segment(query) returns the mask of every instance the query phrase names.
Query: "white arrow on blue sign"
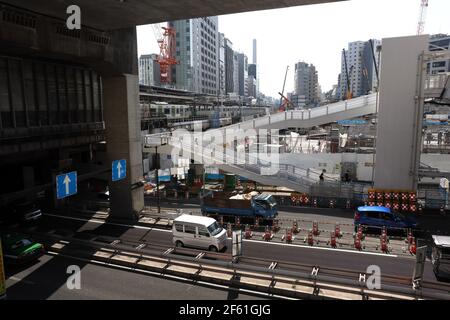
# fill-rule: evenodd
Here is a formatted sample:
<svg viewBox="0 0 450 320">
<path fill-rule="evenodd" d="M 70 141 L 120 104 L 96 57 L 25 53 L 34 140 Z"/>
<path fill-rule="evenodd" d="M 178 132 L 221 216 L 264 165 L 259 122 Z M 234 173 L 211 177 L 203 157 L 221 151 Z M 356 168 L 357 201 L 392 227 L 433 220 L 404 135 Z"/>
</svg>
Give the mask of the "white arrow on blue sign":
<svg viewBox="0 0 450 320">
<path fill-rule="evenodd" d="M 126 176 L 126 160 L 124 159 L 120 159 L 122 160 L 114 160 L 112 163 L 112 181 L 117 181 L 125 178 Z"/>
<path fill-rule="evenodd" d="M 78 172 L 74 171 L 69 173 L 59 175 L 56 177 L 57 193 L 57 199 L 61 199 L 72 195 L 77 193 L 77 173 Z"/>
</svg>

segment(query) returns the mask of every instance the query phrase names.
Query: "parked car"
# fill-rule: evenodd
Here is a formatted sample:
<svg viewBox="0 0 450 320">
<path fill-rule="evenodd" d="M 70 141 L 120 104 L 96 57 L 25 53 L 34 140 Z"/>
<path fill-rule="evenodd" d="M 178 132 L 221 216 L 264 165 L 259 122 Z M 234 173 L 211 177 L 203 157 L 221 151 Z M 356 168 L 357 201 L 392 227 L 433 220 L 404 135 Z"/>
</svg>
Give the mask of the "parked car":
<svg viewBox="0 0 450 320">
<path fill-rule="evenodd" d="M 0 224 L 6 225 L 10 224 L 23 223 L 29 223 L 34 222 L 41 218 L 42 213 L 39 207 L 33 202 L 27 202 L 19 203 L 17 202 L 0 208 Z"/>
<path fill-rule="evenodd" d="M 357 208 L 354 218 L 355 231 L 361 226 L 367 229 L 373 228 L 380 229 L 385 226 L 387 230 L 413 229 L 411 230 L 416 231 L 420 228 L 417 220 L 410 216 L 407 216 L 401 213 L 391 211 L 391 209 L 386 207 L 380 206 L 362 206 Z"/>
<path fill-rule="evenodd" d="M 43 245 L 39 243 L 34 241 L 28 237 L 17 233 L 10 232 L 6 232 L 1 234 L 2 246 L 5 263 L 16 264 L 21 264 L 36 260 L 40 258 L 45 252 Z"/>
</svg>

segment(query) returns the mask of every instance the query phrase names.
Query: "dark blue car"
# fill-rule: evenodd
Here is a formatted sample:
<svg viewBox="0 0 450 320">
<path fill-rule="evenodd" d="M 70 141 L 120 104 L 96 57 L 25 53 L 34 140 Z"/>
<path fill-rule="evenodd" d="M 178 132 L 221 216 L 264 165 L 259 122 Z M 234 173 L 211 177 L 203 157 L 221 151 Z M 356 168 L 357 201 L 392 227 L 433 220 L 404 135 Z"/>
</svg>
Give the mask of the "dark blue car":
<svg viewBox="0 0 450 320">
<path fill-rule="evenodd" d="M 419 226 L 418 222 L 412 217 L 408 217 L 403 214 L 395 212 L 392 212 L 390 208 L 385 207 L 381 206 L 362 206 L 357 208 L 354 218 L 355 232 L 359 225 L 363 226 L 365 228 L 375 228 L 380 229 L 385 226 L 389 230 L 393 230 L 408 229 L 417 230 Z"/>
</svg>

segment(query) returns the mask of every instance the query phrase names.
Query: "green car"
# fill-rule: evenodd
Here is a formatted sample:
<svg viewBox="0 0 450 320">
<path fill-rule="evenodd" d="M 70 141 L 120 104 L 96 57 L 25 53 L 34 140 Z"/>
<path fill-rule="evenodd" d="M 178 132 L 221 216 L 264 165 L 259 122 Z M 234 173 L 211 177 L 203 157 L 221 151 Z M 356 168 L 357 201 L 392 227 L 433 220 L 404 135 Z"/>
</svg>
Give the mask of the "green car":
<svg viewBox="0 0 450 320">
<path fill-rule="evenodd" d="M 26 263 L 37 259 L 42 256 L 45 252 L 43 245 L 39 243 L 33 241 L 27 237 L 23 235 L 16 233 L 6 233 L 1 235 L 3 254 L 5 261 L 5 263 L 18 264 Z"/>
</svg>

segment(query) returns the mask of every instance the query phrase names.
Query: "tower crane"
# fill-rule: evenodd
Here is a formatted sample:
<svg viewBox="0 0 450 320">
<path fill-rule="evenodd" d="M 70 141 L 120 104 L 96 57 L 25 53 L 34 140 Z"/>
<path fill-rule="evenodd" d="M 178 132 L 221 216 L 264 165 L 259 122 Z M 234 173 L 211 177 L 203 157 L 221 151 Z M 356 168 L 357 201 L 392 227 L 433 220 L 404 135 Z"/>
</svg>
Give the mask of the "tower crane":
<svg viewBox="0 0 450 320">
<path fill-rule="evenodd" d="M 353 99 L 352 98 L 353 94 L 352 93 L 351 87 L 349 74 L 348 69 L 346 52 L 344 48 L 343 51 L 343 55 L 345 68 L 347 84 L 346 96 L 345 100 Z M 352 72 L 353 66 L 351 67 L 350 73 Z"/>
<path fill-rule="evenodd" d="M 160 79 L 162 84 L 172 84 L 171 66 L 175 65 L 178 63 L 175 57 L 176 45 L 175 38 L 176 40 L 176 32 L 174 28 L 168 24 L 166 27 L 162 24 L 154 24 L 153 29 L 154 33 L 160 52 L 158 56 L 157 61 L 160 66 Z"/>
<path fill-rule="evenodd" d="M 419 18 L 417 30 L 417 35 L 422 35 L 424 32 L 426 20 L 427 11 L 429 4 L 429 0 L 419 0 L 421 1 Z"/>
</svg>

